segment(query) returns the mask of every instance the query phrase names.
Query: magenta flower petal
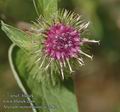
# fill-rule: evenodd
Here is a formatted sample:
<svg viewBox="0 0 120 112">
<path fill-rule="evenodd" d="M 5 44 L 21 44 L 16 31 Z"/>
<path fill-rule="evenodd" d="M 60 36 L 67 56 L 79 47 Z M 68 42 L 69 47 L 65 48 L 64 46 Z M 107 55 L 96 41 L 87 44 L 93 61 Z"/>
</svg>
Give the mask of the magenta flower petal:
<svg viewBox="0 0 120 112">
<path fill-rule="evenodd" d="M 56 24 L 52 26 L 52 28 L 51 26 L 47 32 L 47 38 L 44 43 L 45 45 L 45 51 L 47 51 L 47 55 L 51 57 L 52 58 L 59 60 L 61 60 L 61 61 L 66 59 L 68 58 L 72 58 L 74 54 L 75 55 L 76 55 L 80 52 L 78 52 L 80 49 L 80 35 L 78 31 L 72 27 L 64 25 L 65 24 Z M 50 55 L 53 54 L 55 55 Z"/>
</svg>

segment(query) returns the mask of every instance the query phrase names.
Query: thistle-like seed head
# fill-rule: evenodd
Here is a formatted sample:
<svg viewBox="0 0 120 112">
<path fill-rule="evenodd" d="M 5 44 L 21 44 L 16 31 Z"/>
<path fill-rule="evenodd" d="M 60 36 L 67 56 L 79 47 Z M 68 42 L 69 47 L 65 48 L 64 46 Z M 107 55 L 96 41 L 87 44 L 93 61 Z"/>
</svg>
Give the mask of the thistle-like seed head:
<svg viewBox="0 0 120 112">
<path fill-rule="evenodd" d="M 70 73 L 74 71 L 75 65 L 75 61 L 78 68 L 78 63 L 80 66 L 84 65 L 84 62 L 82 57 L 83 55 L 91 59 L 92 59 L 92 56 L 91 56 L 86 53 L 82 51 L 82 46 L 84 46 L 84 44 L 91 43 L 99 43 L 99 41 L 91 40 L 88 39 L 83 37 L 83 32 L 84 34 L 87 28 L 88 28 L 89 22 L 87 22 L 82 19 L 81 20 L 81 16 L 73 12 L 67 11 L 68 10 L 64 10 L 62 11 L 58 11 L 54 16 L 54 13 L 51 17 L 51 21 L 49 18 L 49 21 L 47 20 L 43 17 L 39 18 L 38 22 L 36 23 L 35 24 L 34 30 L 38 35 L 39 38 L 40 36 L 40 42 L 42 43 L 39 48 L 35 51 L 36 55 L 35 56 L 35 62 L 37 65 L 39 69 L 37 74 L 39 74 L 39 71 L 43 71 L 43 68 L 46 72 L 47 70 L 52 73 L 51 74 L 52 76 L 55 72 L 59 73 L 59 70 L 62 77 L 63 80 L 64 78 L 64 71 L 70 71 Z M 37 42 L 36 44 L 39 46 L 39 45 Z"/>
</svg>

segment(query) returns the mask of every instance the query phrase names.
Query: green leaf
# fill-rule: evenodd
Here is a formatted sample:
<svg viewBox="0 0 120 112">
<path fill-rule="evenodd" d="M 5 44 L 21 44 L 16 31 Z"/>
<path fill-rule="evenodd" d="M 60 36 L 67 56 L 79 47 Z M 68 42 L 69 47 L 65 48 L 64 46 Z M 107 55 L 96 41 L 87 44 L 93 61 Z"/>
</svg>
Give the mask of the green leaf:
<svg viewBox="0 0 120 112">
<path fill-rule="evenodd" d="M 9 61 L 11 68 L 11 69 L 16 80 L 18 85 L 25 95 L 28 96 L 28 91 L 26 87 L 25 89 L 25 82 L 23 85 L 23 80 L 22 82 L 19 75 L 18 75 L 16 70 L 15 69 L 14 63 L 13 59 L 16 54 L 15 53 L 18 48 L 17 49 L 13 49 L 17 46 L 14 44 L 12 45 L 11 46 L 9 50 Z M 34 105 L 31 100 L 30 97 L 27 97 L 27 98 L 30 103 L 31 107 L 34 107 Z M 37 112 L 38 111 L 34 108 L 32 108 L 33 112 Z M 21 65 L 21 69 L 24 73 L 24 67 L 23 69 Z M 15 52 L 12 51 L 15 50 Z M 18 60 L 21 61 L 23 60 Z M 22 63 L 21 62 L 21 64 L 22 64 Z"/>
<path fill-rule="evenodd" d="M 36 81 L 29 73 L 27 70 L 26 66 L 28 57 L 27 58 L 27 54 L 22 50 L 16 46 L 14 45 L 12 45 L 9 51 L 9 59 L 12 70 L 15 78 L 18 84 L 22 91 L 26 94 L 31 94 L 33 95 L 33 99 L 28 98 L 29 102 L 30 100 L 35 101 L 35 104 L 31 103 L 32 108 L 33 107 L 36 106 L 40 108 L 38 109 L 33 108 L 33 112 L 78 112 L 77 107 L 76 97 L 74 93 L 73 88 L 73 83 L 71 79 L 69 80 L 70 81 L 66 80 L 61 83 L 61 85 L 54 85 L 56 86 L 49 85 L 45 85 L 44 83 Z M 71 87 L 72 89 L 70 89 Z"/>
<path fill-rule="evenodd" d="M 1 22 L 2 26 L 2 29 L 7 35 L 13 43 L 17 45 L 21 48 L 26 50 L 30 50 L 32 46 L 32 41 L 31 37 L 24 32 L 18 29 L 6 24 L 3 22 Z"/>
<path fill-rule="evenodd" d="M 57 0 L 33 0 L 34 5 L 37 13 L 39 17 L 41 13 L 42 16 L 43 14 L 43 16 L 48 18 L 49 20 L 49 16 L 54 13 L 58 10 L 57 5 Z"/>
</svg>

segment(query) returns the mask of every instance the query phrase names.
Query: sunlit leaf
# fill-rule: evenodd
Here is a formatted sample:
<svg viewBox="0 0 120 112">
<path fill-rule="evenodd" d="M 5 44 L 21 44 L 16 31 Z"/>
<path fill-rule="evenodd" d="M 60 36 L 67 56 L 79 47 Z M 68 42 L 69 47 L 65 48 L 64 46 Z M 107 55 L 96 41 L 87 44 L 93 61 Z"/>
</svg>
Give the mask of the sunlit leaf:
<svg viewBox="0 0 120 112">
<path fill-rule="evenodd" d="M 3 22 L 1 22 L 2 24 L 2 29 L 7 35 L 10 39 L 10 40 L 21 48 L 27 50 L 31 49 L 32 45 L 32 41 L 30 40 L 32 40 L 29 35 L 28 35 L 24 32 L 12 26 L 8 25 Z"/>
</svg>

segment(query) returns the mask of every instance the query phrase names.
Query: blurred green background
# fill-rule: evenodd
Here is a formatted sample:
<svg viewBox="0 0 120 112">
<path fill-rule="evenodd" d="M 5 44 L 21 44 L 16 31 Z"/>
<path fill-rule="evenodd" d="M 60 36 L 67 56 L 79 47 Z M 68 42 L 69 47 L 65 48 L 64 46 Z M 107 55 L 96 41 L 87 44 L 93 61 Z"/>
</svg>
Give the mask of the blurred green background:
<svg viewBox="0 0 120 112">
<path fill-rule="evenodd" d="M 100 40 L 100 46 L 96 45 L 91 45 L 91 54 L 94 54 L 94 61 L 86 60 L 86 66 L 82 67 L 80 71 L 76 76 L 75 82 L 77 92 L 76 92 L 79 104 L 79 108 L 80 112 L 120 112 L 120 0 L 59 0 L 58 4 L 60 8 L 65 8 L 76 12 L 81 14 L 87 18 L 91 21 L 91 31 L 90 38 Z M 0 112 L 33 112 L 29 109 L 25 109 L 13 110 L 3 108 L 5 99 L 10 99 L 10 94 L 17 94 L 22 93 L 17 84 L 12 74 L 8 61 L 8 50 L 11 42 L 2 30 L 0 28 Z M 25 31 L 27 26 L 26 22 L 28 23 L 38 18 L 35 12 L 32 0 L 0 0 L 0 19 L 7 23 L 15 26 L 20 28 L 22 27 Z"/>
</svg>

